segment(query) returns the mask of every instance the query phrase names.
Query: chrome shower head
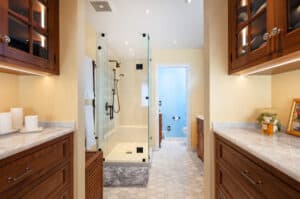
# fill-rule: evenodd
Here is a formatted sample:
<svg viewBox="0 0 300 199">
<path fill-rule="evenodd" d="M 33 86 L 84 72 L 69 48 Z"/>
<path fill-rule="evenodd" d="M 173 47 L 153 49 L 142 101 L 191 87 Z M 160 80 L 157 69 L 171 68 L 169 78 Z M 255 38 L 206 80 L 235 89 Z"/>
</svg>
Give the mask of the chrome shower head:
<svg viewBox="0 0 300 199">
<path fill-rule="evenodd" d="M 109 60 L 110 63 L 115 63 L 116 64 L 116 68 L 120 68 L 120 62 L 119 62 L 116 60 Z"/>
</svg>

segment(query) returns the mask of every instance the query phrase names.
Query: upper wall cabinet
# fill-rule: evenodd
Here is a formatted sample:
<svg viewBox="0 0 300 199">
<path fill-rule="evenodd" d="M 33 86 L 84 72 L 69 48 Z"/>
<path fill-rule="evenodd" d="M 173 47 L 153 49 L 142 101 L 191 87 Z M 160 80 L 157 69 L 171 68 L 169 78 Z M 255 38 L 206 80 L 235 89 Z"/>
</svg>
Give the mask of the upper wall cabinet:
<svg viewBox="0 0 300 199">
<path fill-rule="evenodd" d="M 53 74 L 59 74 L 59 4 L 58 0 L 1 0 L 0 5 L 0 64 L 4 64 L 13 69 L 18 69 L 35 71 Z"/>
<path fill-rule="evenodd" d="M 258 65 L 262 65 L 268 62 L 285 56 L 296 51 L 300 50 L 300 0 L 229 0 L 229 73 L 232 74 L 251 69 Z"/>
</svg>

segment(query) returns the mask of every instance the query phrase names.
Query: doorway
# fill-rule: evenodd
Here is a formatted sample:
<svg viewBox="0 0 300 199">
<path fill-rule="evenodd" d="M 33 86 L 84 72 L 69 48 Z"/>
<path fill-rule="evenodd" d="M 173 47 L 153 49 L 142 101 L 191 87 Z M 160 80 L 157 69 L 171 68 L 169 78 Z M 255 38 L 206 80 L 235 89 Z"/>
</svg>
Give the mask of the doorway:
<svg viewBox="0 0 300 199">
<path fill-rule="evenodd" d="M 159 66 L 158 71 L 158 91 L 159 107 L 159 111 L 162 115 L 162 125 L 163 137 L 166 139 L 184 139 L 188 142 L 189 134 L 187 123 L 188 118 L 187 114 L 188 106 L 187 71 L 187 67 L 179 66 Z"/>
</svg>

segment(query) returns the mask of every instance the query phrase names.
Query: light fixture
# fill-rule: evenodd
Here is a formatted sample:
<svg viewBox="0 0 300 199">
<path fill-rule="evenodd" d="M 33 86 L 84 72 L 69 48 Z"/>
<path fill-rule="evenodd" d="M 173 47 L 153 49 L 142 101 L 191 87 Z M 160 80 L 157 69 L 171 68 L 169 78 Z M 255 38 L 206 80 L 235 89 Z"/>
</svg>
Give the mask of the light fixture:
<svg viewBox="0 0 300 199">
<path fill-rule="evenodd" d="M 186 0 L 186 3 L 191 4 L 192 0 Z"/>
<path fill-rule="evenodd" d="M 124 42 L 127 47 L 129 44 L 129 43 L 130 42 L 126 41 Z"/>
<path fill-rule="evenodd" d="M 105 8 L 104 7 L 104 5 L 100 4 L 99 7 L 101 9 Z"/>
<path fill-rule="evenodd" d="M 150 14 L 150 10 L 148 9 L 146 9 L 145 12 L 148 16 Z"/>
</svg>

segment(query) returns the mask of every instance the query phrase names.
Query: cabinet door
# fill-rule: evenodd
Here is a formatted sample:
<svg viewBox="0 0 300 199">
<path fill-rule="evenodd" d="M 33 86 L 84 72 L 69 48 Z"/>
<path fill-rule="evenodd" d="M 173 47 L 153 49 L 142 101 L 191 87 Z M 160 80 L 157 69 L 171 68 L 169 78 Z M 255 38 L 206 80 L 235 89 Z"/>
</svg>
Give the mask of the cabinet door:
<svg viewBox="0 0 300 199">
<path fill-rule="evenodd" d="M 279 44 L 279 48 L 278 50 L 284 54 L 287 54 L 296 51 L 300 49 L 300 0 L 277 0 L 278 2 L 277 12 L 278 14 L 279 27 L 281 31 L 280 33 L 281 35 L 278 39 Z"/>
<path fill-rule="evenodd" d="M 57 51 L 58 35 L 57 37 L 58 28 L 54 30 L 58 23 L 58 0 L 51 1 L 45 0 L 3 0 L 1 4 L 3 22 L 1 26 L 1 34 L 8 36 L 10 38 L 10 42 L 3 46 L 3 55 L 14 63 L 22 65 L 23 62 L 29 67 L 47 71 L 48 70 L 55 70 L 53 66 L 56 62 L 54 53 Z"/>
<path fill-rule="evenodd" d="M 274 0 L 229 0 L 229 33 L 230 73 L 235 72 L 240 69 L 248 67 L 271 59 L 274 50 L 272 47 L 269 37 L 267 37 L 267 34 L 270 33 L 274 26 Z"/>
</svg>

